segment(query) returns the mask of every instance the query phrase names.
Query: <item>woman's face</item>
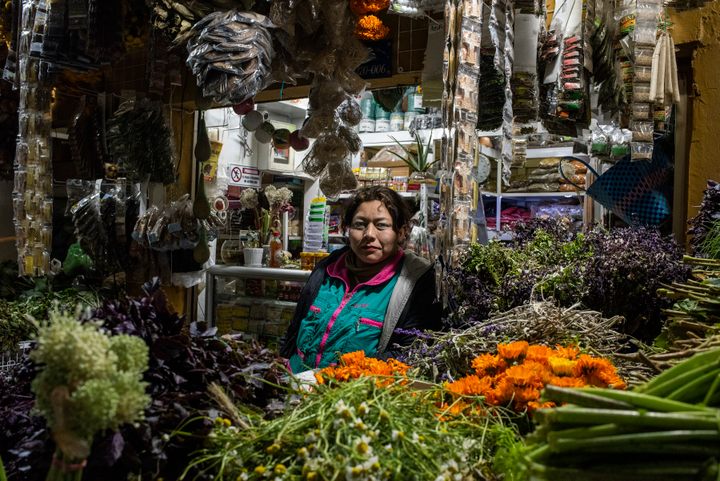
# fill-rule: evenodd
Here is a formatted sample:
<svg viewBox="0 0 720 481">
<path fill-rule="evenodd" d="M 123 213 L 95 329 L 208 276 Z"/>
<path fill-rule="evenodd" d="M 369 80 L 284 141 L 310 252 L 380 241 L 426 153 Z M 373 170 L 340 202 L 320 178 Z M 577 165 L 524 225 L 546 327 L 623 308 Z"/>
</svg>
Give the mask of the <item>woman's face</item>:
<svg viewBox="0 0 720 481">
<path fill-rule="evenodd" d="M 380 201 L 375 200 L 361 203 L 355 213 L 349 228 L 349 235 L 350 247 L 360 262 L 364 264 L 375 264 L 383 261 L 398 251 L 400 242 L 404 240 L 404 228 L 399 233 L 395 231 L 391 214 Z"/>
</svg>

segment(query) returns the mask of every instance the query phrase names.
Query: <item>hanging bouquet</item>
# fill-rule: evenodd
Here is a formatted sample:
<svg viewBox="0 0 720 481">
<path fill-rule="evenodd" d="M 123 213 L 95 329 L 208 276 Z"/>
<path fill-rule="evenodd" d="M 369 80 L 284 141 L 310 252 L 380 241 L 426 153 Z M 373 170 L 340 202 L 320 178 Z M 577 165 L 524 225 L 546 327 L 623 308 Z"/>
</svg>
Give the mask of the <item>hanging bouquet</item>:
<svg viewBox="0 0 720 481">
<path fill-rule="evenodd" d="M 377 41 L 387 38 L 390 33 L 390 29 L 375 14 L 385 11 L 389 8 L 390 0 L 350 0 L 350 9 L 358 18 L 354 33 L 357 38 L 364 41 Z"/>
<path fill-rule="evenodd" d="M 486 405 L 499 406 L 511 406 L 516 412 L 533 411 L 539 408 L 554 407 L 555 403 L 541 402 L 541 391 L 547 385 L 566 387 L 578 387 L 591 386 L 624 389 L 626 384 L 617 374 L 615 367 L 607 360 L 580 353 L 578 348 L 558 346 L 554 349 L 541 345 L 529 345 L 525 340 L 506 344 L 498 344 L 497 354 L 483 354 L 475 358 L 472 363 L 475 373 L 444 384 L 445 389 L 454 395 L 455 399 L 449 409 L 451 414 L 463 412 L 472 405 L 462 397 L 483 396 Z"/>
</svg>

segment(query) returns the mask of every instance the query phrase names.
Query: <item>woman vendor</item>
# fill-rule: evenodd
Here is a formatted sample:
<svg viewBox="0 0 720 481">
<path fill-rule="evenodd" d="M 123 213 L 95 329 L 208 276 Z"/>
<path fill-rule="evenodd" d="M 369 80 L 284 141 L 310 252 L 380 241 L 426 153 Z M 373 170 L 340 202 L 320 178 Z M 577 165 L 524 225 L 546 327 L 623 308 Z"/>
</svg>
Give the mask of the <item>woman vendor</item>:
<svg viewBox="0 0 720 481">
<path fill-rule="evenodd" d="M 432 263 L 402 249 L 407 233 L 407 226 L 410 216 L 407 206 L 396 192 L 386 187 L 371 187 L 359 190 L 347 207 L 342 225 L 348 234 L 349 246 L 334 252 L 317 265 L 304 288 L 280 353 L 288 359 L 291 370 L 296 373 L 310 369 L 322 368 L 336 363 L 340 354 L 362 350 L 369 356 L 390 357 L 390 348 L 411 344 L 415 330 L 440 329 L 441 306 L 436 302 L 435 287 L 435 274 Z"/>
</svg>

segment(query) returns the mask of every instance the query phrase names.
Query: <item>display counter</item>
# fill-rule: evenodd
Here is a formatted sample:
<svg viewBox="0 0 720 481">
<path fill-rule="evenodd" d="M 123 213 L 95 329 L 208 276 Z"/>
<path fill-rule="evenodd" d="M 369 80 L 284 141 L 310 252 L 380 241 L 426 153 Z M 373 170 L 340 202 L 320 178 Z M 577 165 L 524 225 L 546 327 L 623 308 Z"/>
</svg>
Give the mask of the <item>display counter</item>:
<svg viewBox="0 0 720 481">
<path fill-rule="evenodd" d="M 216 265 L 207 270 L 206 319 L 218 328 L 218 333 L 223 334 L 232 332 L 245 334 L 248 338 L 260 340 L 270 346 L 276 345 L 286 331 L 292 317 L 303 287 L 311 272 L 302 270 Z"/>
</svg>

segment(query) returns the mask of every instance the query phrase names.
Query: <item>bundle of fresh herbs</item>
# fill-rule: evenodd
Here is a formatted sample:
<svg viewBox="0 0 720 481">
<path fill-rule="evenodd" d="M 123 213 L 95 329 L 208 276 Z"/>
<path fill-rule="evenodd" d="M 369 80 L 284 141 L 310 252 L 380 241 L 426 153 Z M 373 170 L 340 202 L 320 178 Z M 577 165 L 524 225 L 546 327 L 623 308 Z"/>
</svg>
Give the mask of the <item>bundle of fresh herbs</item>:
<svg viewBox="0 0 720 481">
<path fill-rule="evenodd" d="M 489 464 L 497 439 L 514 434 L 512 428 L 502 426 L 502 417 L 490 415 L 471 419 L 462 414 L 445 418 L 436 405 L 443 394 L 440 386 L 428 386 L 422 391 L 413 390 L 404 382 L 380 385 L 372 375 L 329 385 L 317 385 L 283 416 L 270 421 L 264 420 L 258 416 L 238 411 L 229 415 L 235 422 L 222 418 L 217 419 L 208 447 L 191 460 L 190 466 L 218 480 L 300 479 L 309 480 L 388 480 L 407 479 L 430 480 L 490 480 Z"/>
<path fill-rule="evenodd" d="M 707 237 L 713 226 L 720 218 L 720 183 L 708 179 L 706 190 L 697 215 L 688 221 L 689 225 L 688 233 L 690 237 L 690 242 L 693 255 L 703 256 L 703 250 L 707 248 L 703 246 Z"/>
<path fill-rule="evenodd" d="M 590 309 L 597 310 L 607 317 L 622 315 L 627 321 L 623 326 L 624 331 L 646 340 L 652 340 L 660 331 L 661 309 L 670 305 L 655 292 L 661 284 L 684 280 L 690 271 L 682 263 L 682 251 L 672 239 L 663 237 L 656 231 L 642 228 L 619 229 L 608 231 L 598 228 L 587 234 L 572 235 L 561 227 L 548 225 L 521 228 L 518 240 L 510 247 L 494 241 L 486 245 L 472 245 L 458 268 L 450 272 L 448 280 L 452 297 L 453 314 L 446 319 L 446 324 L 453 326 L 478 323 L 494 313 L 505 311 L 533 300 L 554 299 L 563 306 L 571 306 L 579 302 Z"/>
<path fill-rule="evenodd" d="M 193 452 L 201 448 L 212 425 L 203 420 L 214 407 L 207 393 L 209 384 L 216 382 L 225 387 L 234 400 L 252 406 L 260 413 L 272 409 L 271 401 L 278 396 L 272 385 L 277 384 L 285 371 L 277 362 L 276 354 L 254 343 L 215 337 L 212 332 L 186 325 L 184 318 L 175 312 L 156 283 L 147 283 L 143 297 L 108 300 L 85 318 L 100 320 L 113 335 L 126 334 L 142 338 L 150 349 L 149 367 L 144 376 L 152 402 L 145 412 L 145 420 L 96 437 L 85 471 L 85 479 L 127 480 L 130 475 L 147 479 L 177 479 L 185 466 L 173 460 L 185 459 Z M 30 362 L 12 372 L 12 379 L 0 380 L 0 428 L 7 437 L 7 443 L 0 435 L 0 456 L 5 460 L 9 475 L 19 481 L 32 481 L 45 478 L 36 467 L 46 463 L 49 435 L 42 420 L 32 415 L 33 401 L 29 387 L 35 368 Z M 171 433 L 184 424 L 191 435 L 170 437 Z"/>
<path fill-rule="evenodd" d="M 125 335 L 110 336 L 101 331 L 98 324 L 91 322 L 81 323 L 75 315 L 51 311 L 48 321 L 40 325 L 37 346 L 29 356 L 38 366 L 38 372 L 31 386 L 36 399 L 35 408 L 46 421 L 56 445 L 55 453 L 47 477 L 47 481 L 80 480 L 96 433 L 140 420 L 150 399 L 145 392 L 146 384 L 142 379 L 148 360 L 148 348 L 141 338 Z"/>
<path fill-rule="evenodd" d="M 87 291 L 81 291 L 74 289 L 68 289 L 56 292 L 40 289 L 25 291 L 17 300 L 8 300 L 0 299 L 0 352 L 15 351 L 19 342 L 31 340 L 37 334 L 37 326 L 33 319 L 47 319 L 50 310 L 57 304 L 58 309 L 74 311 L 77 305 L 81 304 L 88 307 L 94 307 L 98 305 L 98 299 L 95 293 Z"/>
<path fill-rule="evenodd" d="M 400 356 L 400 360 L 418 369 L 421 377 L 429 379 L 455 380 L 471 371 L 473 359 L 480 354 L 496 352 L 498 344 L 509 341 L 526 341 L 532 344 L 540 344 L 550 347 L 573 344 L 579 347 L 581 351 L 598 356 L 609 358 L 617 368 L 620 375 L 630 384 L 637 384 L 649 378 L 652 370 L 640 360 L 623 358 L 615 355 L 630 348 L 629 337 L 620 333 L 623 317 L 604 318 L 599 312 L 581 309 L 577 306 L 563 308 L 549 302 L 531 302 L 474 324 L 465 329 L 456 329 L 446 333 L 428 333 L 416 341 Z"/>
</svg>

